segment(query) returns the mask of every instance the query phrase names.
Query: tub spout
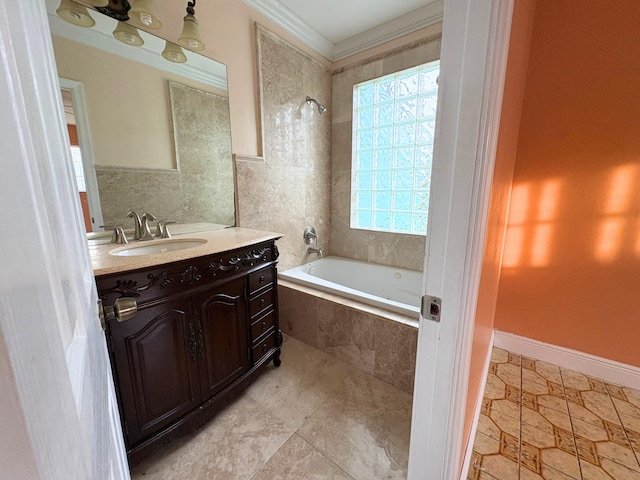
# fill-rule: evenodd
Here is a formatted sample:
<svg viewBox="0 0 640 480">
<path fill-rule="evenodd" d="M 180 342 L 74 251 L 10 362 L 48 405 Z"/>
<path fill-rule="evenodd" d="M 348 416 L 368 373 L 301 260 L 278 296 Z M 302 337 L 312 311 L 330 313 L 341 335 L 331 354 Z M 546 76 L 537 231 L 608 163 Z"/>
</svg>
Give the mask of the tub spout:
<svg viewBox="0 0 640 480">
<path fill-rule="evenodd" d="M 321 248 L 309 247 L 307 249 L 307 253 L 310 254 L 314 253 L 321 257 L 323 256 L 323 252 Z"/>
</svg>

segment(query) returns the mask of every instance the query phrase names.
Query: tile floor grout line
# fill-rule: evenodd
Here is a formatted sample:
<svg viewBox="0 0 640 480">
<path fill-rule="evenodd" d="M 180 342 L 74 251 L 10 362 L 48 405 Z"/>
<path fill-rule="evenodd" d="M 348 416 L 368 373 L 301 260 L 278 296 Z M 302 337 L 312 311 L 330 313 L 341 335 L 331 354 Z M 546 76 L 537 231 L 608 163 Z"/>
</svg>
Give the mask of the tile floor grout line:
<svg viewBox="0 0 640 480">
<path fill-rule="evenodd" d="M 571 410 L 569 406 L 568 399 L 565 390 L 565 386 L 564 377 L 562 372 L 562 368 L 559 367 L 560 377 L 562 384 L 563 394 L 569 416 L 569 421 L 571 428 L 571 432 L 577 459 L 578 461 L 578 465 L 581 478 L 577 480 L 583 480 L 584 476 L 582 472 L 582 460 L 579 453 L 576 437 L 573 418 L 571 414 Z"/>
<path fill-rule="evenodd" d="M 298 437 L 316 451 L 324 458 L 328 460 L 329 462 L 335 466 L 346 475 L 350 478 L 354 480 L 356 480 L 356 478 L 345 470 L 339 465 L 336 463 L 328 456 L 319 450 L 319 449 L 309 442 L 304 438 L 296 433 L 293 434 L 297 436 L 299 436 Z"/>
<path fill-rule="evenodd" d="M 520 355 L 520 375 L 519 410 L 519 432 L 518 455 L 518 478 L 522 477 L 521 476 L 522 464 L 522 441 L 523 419 L 523 368 L 522 355 Z"/>
<path fill-rule="evenodd" d="M 604 386 L 607 393 L 622 427 L 626 439 L 627 439 L 630 448 L 635 457 L 637 462 L 640 470 L 640 460 L 637 453 L 633 447 L 633 445 L 627 431 L 627 429 L 618 409 L 615 402 L 613 401 L 611 393 L 607 382 L 603 381 Z"/>
</svg>

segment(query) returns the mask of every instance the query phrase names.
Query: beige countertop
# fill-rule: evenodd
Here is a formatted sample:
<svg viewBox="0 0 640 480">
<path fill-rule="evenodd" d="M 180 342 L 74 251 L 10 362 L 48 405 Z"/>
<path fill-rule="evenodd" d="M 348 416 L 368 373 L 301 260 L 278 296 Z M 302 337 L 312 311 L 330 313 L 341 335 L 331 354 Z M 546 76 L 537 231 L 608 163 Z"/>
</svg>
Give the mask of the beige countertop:
<svg viewBox="0 0 640 480">
<path fill-rule="evenodd" d="M 90 244 L 89 249 L 91 257 L 94 275 L 98 276 L 154 266 L 227 251 L 274 239 L 280 238 L 282 234 L 239 227 L 231 227 L 222 229 L 176 234 L 170 239 L 157 239 L 143 242 L 134 240 L 130 240 L 128 244 L 118 245 L 112 243 Z M 125 248 L 188 239 L 207 240 L 201 245 L 182 250 L 153 254 L 134 256 L 117 256 L 110 253 Z"/>
</svg>

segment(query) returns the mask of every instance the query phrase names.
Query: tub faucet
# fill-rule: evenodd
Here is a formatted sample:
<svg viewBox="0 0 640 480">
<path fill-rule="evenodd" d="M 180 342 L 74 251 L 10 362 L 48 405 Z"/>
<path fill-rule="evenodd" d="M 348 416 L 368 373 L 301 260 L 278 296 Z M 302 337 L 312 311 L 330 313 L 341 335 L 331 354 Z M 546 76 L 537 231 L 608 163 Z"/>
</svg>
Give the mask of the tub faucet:
<svg viewBox="0 0 640 480">
<path fill-rule="evenodd" d="M 323 252 L 321 248 L 312 247 L 308 247 L 307 249 L 307 253 L 310 254 L 314 253 L 321 257 L 323 256 Z"/>
</svg>

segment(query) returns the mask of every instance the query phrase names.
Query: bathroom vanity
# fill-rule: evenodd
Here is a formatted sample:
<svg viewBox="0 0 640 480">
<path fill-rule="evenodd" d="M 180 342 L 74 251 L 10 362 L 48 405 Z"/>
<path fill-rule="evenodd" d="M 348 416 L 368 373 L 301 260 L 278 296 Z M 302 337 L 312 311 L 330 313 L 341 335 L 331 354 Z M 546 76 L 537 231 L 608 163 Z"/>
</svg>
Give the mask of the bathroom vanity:
<svg viewBox="0 0 640 480">
<path fill-rule="evenodd" d="M 99 296 L 105 306 L 113 305 L 117 298 L 130 297 L 136 298 L 138 311 L 136 316 L 122 323 L 115 319 L 107 320 L 105 332 L 115 381 L 123 430 L 130 466 L 135 465 L 157 447 L 202 426 L 253 381 L 271 360 L 279 367 L 282 338 L 279 328 L 276 276 L 278 234 L 239 228 L 230 228 L 209 232 L 200 232 L 192 236 L 207 241 L 185 250 L 123 258 L 113 254 L 123 247 L 110 244 L 90 247 Z"/>
</svg>

